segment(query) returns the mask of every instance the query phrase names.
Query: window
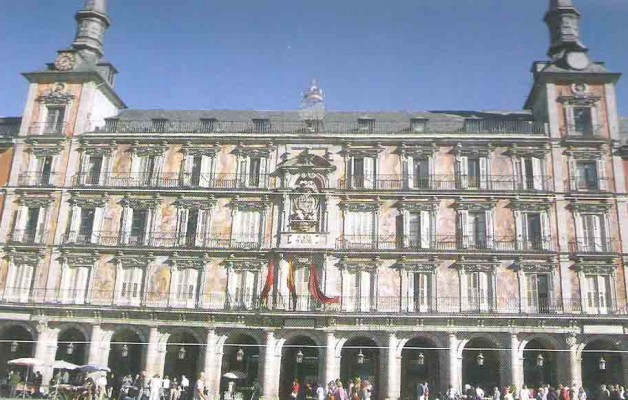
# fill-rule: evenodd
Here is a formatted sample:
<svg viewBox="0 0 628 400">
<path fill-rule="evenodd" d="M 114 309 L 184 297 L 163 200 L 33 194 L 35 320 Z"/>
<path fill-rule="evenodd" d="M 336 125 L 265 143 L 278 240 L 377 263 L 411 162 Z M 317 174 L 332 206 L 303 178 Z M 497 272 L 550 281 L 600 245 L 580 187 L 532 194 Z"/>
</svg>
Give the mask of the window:
<svg viewBox="0 0 628 400">
<path fill-rule="evenodd" d="M 432 185 L 430 173 L 430 159 L 426 157 L 427 158 L 411 157 L 407 157 L 408 169 L 408 184 L 409 188 L 425 189 L 429 189 Z"/>
<path fill-rule="evenodd" d="M 459 210 L 458 215 L 459 225 L 458 231 L 460 235 L 459 244 L 464 248 L 476 248 L 480 249 L 491 248 L 493 244 L 493 232 L 494 228 L 493 223 L 494 218 L 492 210 Z"/>
<path fill-rule="evenodd" d="M 140 175 L 137 177 L 139 182 L 138 182 L 140 186 L 150 186 L 155 183 L 155 179 L 157 175 L 155 165 L 156 167 L 156 156 L 152 155 L 141 157 L 140 166 Z"/>
<path fill-rule="evenodd" d="M 4 295 L 5 299 L 9 301 L 24 302 L 28 302 L 30 298 L 34 271 L 34 267 L 25 264 L 17 265 L 10 263 L 7 274 Z"/>
<path fill-rule="evenodd" d="M 267 158 L 263 157 L 251 156 L 253 157 L 246 157 L 240 158 L 238 169 L 238 187 L 251 187 L 255 188 L 266 187 L 268 178 L 266 172 L 267 162 Z"/>
<path fill-rule="evenodd" d="M 260 245 L 261 237 L 261 232 L 262 212 L 255 210 L 249 211 L 241 210 L 237 210 L 233 224 L 232 244 L 237 247 L 256 247 Z"/>
<path fill-rule="evenodd" d="M 94 222 L 96 211 L 94 208 L 89 208 L 85 209 L 81 209 L 81 213 L 79 231 L 79 239 L 83 243 L 89 243 L 91 240 L 93 234 Z"/>
<path fill-rule="evenodd" d="M 72 243 L 87 244 L 92 243 L 96 244 L 99 243 L 101 225 L 104 217 L 104 207 L 95 207 L 91 206 L 83 207 L 73 203 L 71 210 L 71 215 L 68 230 L 68 234 L 66 238 L 66 243 Z"/>
<path fill-rule="evenodd" d="M 594 161 L 578 161 L 576 164 L 576 175 L 575 190 L 593 190 L 598 189 L 598 182 L 597 163 Z"/>
<path fill-rule="evenodd" d="M 550 307 L 550 284 L 549 275 L 544 273 L 539 274 L 535 273 L 526 275 L 526 302 L 529 313 L 547 313 L 553 311 Z"/>
<path fill-rule="evenodd" d="M 38 173 L 37 177 L 39 178 L 36 184 L 39 185 L 49 185 L 51 181 L 52 173 L 53 160 L 53 156 L 45 156 L 43 157 L 38 157 L 37 162 Z"/>
<path fill-rule="evenodd" d="M 425 132 L 426 130 L 427 119 L 423 118 L 412 118 L 411 121 L 411 131 L 417 133 Z"/>
<path fill-rule="evenodd" d="M 372 189 L 375 185 L 375 158 L 369 157 L 352 157 L 350 164 L 350 184 L 352 188 L 361 188 Z"/>
<path fill-rule="evenodd" d="M 580 235 L 578 246 L 578 251 L 589 252 L 603 252 L 610 251 L 610 234 L 606 216 L 603 214 L 580 214 L 580 226 L 578 226 Z"/>
<path fill-rule="evenodd" d="M 148 224 L 148 209 L 133 209 L 132 214 L 131 226 L 130 233 L 130 237 L 129 244 L 142 245 L 146 244 L 147 238 L 150 232 L 147 232 Z"/>
<path fill-rule="evenodd" d="M 168 123 L 168 119 L 153 119 L 151 120 L 152 124 L 152 132 L 162 133 L 167 131 Z"/>
<path fill-rule="evenodd" d="M 314 309 L 316 303 L 314 299 L 310 297 L 309 289 L 310 269 L 307 267 L 300 267 L 295 272 L 295 287 L 297 295 L 297 301 L 296 310 L 305 311 Z"/>
<path fill-rule="evenodd" d="M 271 132 L 271 124 L 269 119 L 253 119 L 253 121 L 254 131 L 258 133 L 266 133 Z"/>
<path fill-rule="evenodd" d="M 516 164 L 519 186 L 518 190 L 545 190 L 546 182 L 543 170 L 543 160 L 536 157 L 521 157 Z"/>
<path fill-rule="evenodd" d="M 208 133 L 213 132 L 215 131 L 217 123 L 217 120 L 213 118 L 208 118 L 210 119 L 201 119 L 200 122 L 200 131 L 204 133 Z"/>
<path fill-rule="evenodd" d="M 253 187 L 258 187 L 260 182 L 260 175 L 262 159 L 258 158 L 251 158 L 249 162 L 248 179 L 248 186 Z"/>
<path fill-rule="evenodd" d="M 98 185 L 102 183 L 100 179 L 103 165 L 103 156 L 89 156 L 89 162 L 87 168 L 86 180 L 84 183 L 88 185 Z"/>
<path fill-rule="evenodd" d="M 358 119 L 358 130 L 360 131 L 373 132 L 375 125 L 375 120 L 370 118 L 362 118 Z"/>
<path fill-rule="evenodd" d="M 229 274 L 228 282 L 229 302 L 230 307 L 234 309 L 248 309 L 252 308 L 257 295 L 257 291 L 258 271 L 250 270 L 232 270 Z"/>
<path fill-rule="evenodd" d="M 200 186 L 201 175 L 201 171 L 202 157 L 203 156 L 197 155 L 193 157 L 191 157 L 192 166 L 191 171 L 191 185 L 194 186 Z"/>
<path fill-rule="evenodd" d="M 47 111 L 46 122 L 45 122 L 43 134 L 62 134 L 65 120 L 65 106 L 46 106 Z"/>
<path fill-rule="evenodd" d="M 142 281 L 143 277 L 143 270 L 140 268 L 134 267 L 136 268 L 125 268 L 121 270 L 120 283 L 119 301 L 121 304 L 132 305 L 139 305 L 140 301 Z"/>
<path fill-rule="evenodd" d="M 198 270 L 191 268 L 179 269 L 174 272 L 173 283 L 173 290 L 176 306 L 195 307 L 197 295 Z"/>
<path fill-rule="evenodd" d="M 86 300 L 89 276 L 89 267 L 85 266 L 77 266 L 71 267 L 67 266 L 64 270 L 62 280 L 61 290 L 62 290 L 60 298 L 63 303 L 84 304 Z"/>
<path fill-rule="evenodd" d="M 348 211 L 346 214 L 345 236 L 344 234 L 345 245 L 351 248 L 371 248 L 374 243 L 374 213 L 369 211 Z"/>
<path fill-rule="evenodd" d="M 485 272 L 476 271 L 466 273 L 467 285 L 467 299 L 470 310 L 479 311 L 488 311 L 490 307 L 491 294 L 489 280 L 489 274 Z"/>
<path fill-rule="evenodd" d="M 343 306 L 346 311 L 359 311 L 368 312 L 373 311 L 376 305 L 376 297 L 375 272 L 361 269 L 354 270 L 345 270 L 343 277 Z"/>
<path fill-rule="evenodd" d="M 574 134 L 583 136 L 588 137 L 593 136 L 594 131 L 593 120 L 593 115 L 591 107 L 585 107 L 577 106 L 573 108 L 573 130 Z"/>
<path fill-rule="evenodd" d="M 13 241 L 20 243 L 43 243 L 45 236 L 45 225 L 47 210 L 45 207 L 30 207 L 22 206 L 18 209 L 13 237 Z"/>
<path fill-rule="evenodd" d="M 411 273 L 411 281 L 410 281 L 413 305 L 411 311 L 426 312 L 430 310 L 431 288 L 431 274 L 424 272 Z"/>
<path fill-rule="evenodd" d="M 408 221 L 405 246 L 412 248 L 430 248 L 434 240 L 431 227 L 431 213 L 428 211 L 421 211 L 419 212 L 413 212 L 407 214 Z"/>
<path fill-rule="evenodd" d="M 456 164 L 458 172 L 457 177 L 457 185 L 459 189 L 489 189 L 489 165 L 487 157 L 475 157 L 461 156 Z"/>
<path fill-rule="evenodd" d="M 605 314 L 609 312 L 612 304 L 611 289 L 611 276 L 607 275 L 594 275 L 590 276 L 586 276 L 586 299 L 587 310 L 589 313 L 600 314 Z"/>
<path fill-rule="evenodd" d="M 536 251 L 549 250 L 551 245 L 550 234 L 549 219 L 546 211 L 530 212 L 525 212 L 515 211 L 515 218 L 518 247 L 522 250 L 531 250 Z"/>
</svg>

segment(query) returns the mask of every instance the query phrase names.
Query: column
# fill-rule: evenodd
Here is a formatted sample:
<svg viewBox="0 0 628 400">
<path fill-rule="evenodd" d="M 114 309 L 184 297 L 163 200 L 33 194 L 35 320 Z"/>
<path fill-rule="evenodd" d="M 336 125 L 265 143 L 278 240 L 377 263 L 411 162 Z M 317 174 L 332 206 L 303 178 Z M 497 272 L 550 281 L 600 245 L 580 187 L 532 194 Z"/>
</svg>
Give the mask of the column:
<svg viewBox="0 0 628 400">
<path fill-rule="evenodd" d="M 334 332 L 327 332 L 326 337 L 325 369 L 325 382 L 327 383 L 331 381 L 339 378 L 340 357 L 336 355 L 336 348 L 338 340 L 337 339 Z"/>
<path fill-rule="evenodd" d="M 460 375 L 461 369 L 461 360 L 458 356 L 457 351 L 458 344 L 458 340 L 455 333 L 450 333 L 448 342 L 449 344 L 449 384 L 459 392 L 461 391 L 461 379 Z"/>
<path fill-rule="evenodd" d="M 167 343 L 160 343 L 163 335 L 159 331 L 158 327 L 151 327 L 149 332 L 148 343 L 146 352 L 144 369 L 147 373 L 147 376 L 151 377 L 156 374 L 163 375 L 165 360 L 165 348 Z"/>
<path fill-rule="evenodd" d="M 204 364 L 204 371 L 210 398 L 219 398 L 220 394 L 220 380 L 222 364 L 222 352 L 223 346 L 219 343 L 220 338 L 216 333 L 214 329 L 210 329 L 207 334 L 207 344 L 205 349 Z"/>
<path fill-rule="evenodd" d="M 519 350 L 520 342 L 516 334 L 511 334 L 511 338 L 510 361 L 510 376 L 508 376 L 508 380 L 504 382 L 503 375 L 501 385 L 503 386 L 507 384 L 515 385 L 517 388 L 521 388 L 524 380 L 523 377 L 523 359 L 522 355 Z"/>
<path fill-rule="evenodd" d="M 110 350 L 111 344 L 110 346 L 111 339 L 113 335 L 113 331 L 103 330 L 100 325 L 94 325 L 92 328 L 92 332 L 88 352 L 88 364 L 92 364 L 108 366 Z"/>
<path fill-rule="evenodd" d="M 570 380 L 569 384 L 575 384 L 580 388 L 582 384 L 581 357 L 579 357 L 578 350 L 578 339 L 574 336 L 567 336 L 566 342 L 569 348 L 569 375 Z"/>
<path fill-rule="evenodd" d="M 278 385 L 280 366 L 276 364 L 278 357 L 275 356 L 276 339 L 273 331 L 266 331 L 266 346 L 264 350 L 264 361 L 263 365 L 264 369 L 263 374 L 263 399 L 267 400 L 276 399 L 278 396 Z"/>
<path fill-rule="evenodd" d="M 34 371 L 39 371 L 42 373 L 44 385 L 48 383 L 52 377 L 53 370 L 52 367 L 56 357 L 59 329 L 52 329 L 47 327 L 47 325 L 40 323 L 36 329 L 39 333 L 35 347 L 35 358 L 44 362 L 43 366 L 34 368 Z"/>
<path fill-rule="evenodd" d="M 400 378 L 401 368 L 401 356 L 397 354 L 398 339 L 394 333 L 390 333 L 388 338 L 387 359 L 387 391 L 386 400 L 397 400 L 400 398 L 401 386 Z"/>
</svg>

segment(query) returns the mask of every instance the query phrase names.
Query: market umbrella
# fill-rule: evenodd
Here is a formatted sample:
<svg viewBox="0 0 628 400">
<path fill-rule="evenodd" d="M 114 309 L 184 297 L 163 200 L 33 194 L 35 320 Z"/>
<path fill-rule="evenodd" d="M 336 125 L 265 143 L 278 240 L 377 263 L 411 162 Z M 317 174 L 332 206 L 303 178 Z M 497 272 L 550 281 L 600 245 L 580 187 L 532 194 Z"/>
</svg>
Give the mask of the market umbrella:
<svg viewBox="0 0 628 400">
<path fill-rule="evenodd" d="M 79 368 L 79 366 L 75 364 L 73 364 L 63 360 L 56 360 L 53 364 L 53 369 L 68 370 L 75 370 Z"/>
<path fill-rule="evenodd" d="M 237 380 L 246 378 L 247 375 L 244 372 L 240 371 L 232 371 L 225 373 L 223 376 L 224 378 Z"/>
<path fill-rule="evenodd" d="M 101 371 L 110 372 L 111 372 L 110 368 L 106 366 L 95 364 L 87 364 L 89 365 L 84 365 L 80 367 L 79 368 L 80 371 L 88 373 Z"/>
<path fill-rule="evenodd" d="M 7 364 L 12 365 L 30 367 L 35 367 L 44 365 L 44 362 L 35 358 L 21 358 L 17 359 L 14 359 L 7 362 Z"/>
</svg>

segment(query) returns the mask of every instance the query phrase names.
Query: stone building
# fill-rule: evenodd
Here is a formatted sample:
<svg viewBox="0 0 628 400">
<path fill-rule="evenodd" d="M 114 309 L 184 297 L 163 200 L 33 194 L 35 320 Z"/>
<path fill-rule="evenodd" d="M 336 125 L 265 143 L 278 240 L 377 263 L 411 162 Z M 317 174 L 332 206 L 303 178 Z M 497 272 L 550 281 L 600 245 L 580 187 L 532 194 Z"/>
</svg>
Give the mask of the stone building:
<svg viewBox="0 0 628 400">
<path fill-rule="evenodd" d="M 226 390 L 226 372 L 241 376 L 241 387 L 259 379 L 265 398 L 286 397 L 293 378 L 322 381 L 359 375 L 374 382 L 376 398 L 393 400 L 412 396 L 418 380 L 430 382 L 434 390 L 471 383 L 490 385 L 584 384 L 589 389 L 600 383 L 628 383 L 625 255 L 628 235 L 625 170 L 619 152 L 620 130 L 614 91 L 620 75 L 591 60 L 578 32 L 580 13 L 569 0 L 551 0 L 545 19 L 552 37 L 547 60 L 532 64 L 534 85 L 522 110 L 498 112 L 339 112 L 326 110 L 324 94 L 315 82 L 303 95 L 301 107 L 292 111 L 158 111 L 129 109 L 114 91 L 115 67 L 103 58 L 104 35 L 110 24 L 106 0 L 90 0 L 76 16 L 79 27 L 75 41 L 43 70 L 24 74 L 30 85 L 19 132 L 0 130 L 14 148 L 1 221 L 0 373 L 5 374 L 7 358 L 33 355 L 48 363 L 41 368 L 47 381 L 53 359 L 109 365 L 117 375 L 140 372 L 192 376 L 204 370 L 212 396 Z"/>
</svg>

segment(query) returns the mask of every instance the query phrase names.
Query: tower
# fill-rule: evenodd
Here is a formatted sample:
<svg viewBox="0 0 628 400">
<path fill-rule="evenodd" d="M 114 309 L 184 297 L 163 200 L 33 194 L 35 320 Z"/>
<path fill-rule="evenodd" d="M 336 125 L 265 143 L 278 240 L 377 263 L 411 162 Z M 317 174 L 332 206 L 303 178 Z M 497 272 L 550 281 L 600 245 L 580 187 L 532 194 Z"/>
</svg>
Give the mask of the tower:
<svg viewBox="0 0 628 400">
<path fill-rule="evenodd" d="M 325 114 L 325 108 L 324 95 L 322 90 L 318 85 L 317 80 L 313 79 L 309 88 L 303 92 L 303 97 L 300 110 L 300 119 L 308 121 L 323 121 Z"/>
</svg>

